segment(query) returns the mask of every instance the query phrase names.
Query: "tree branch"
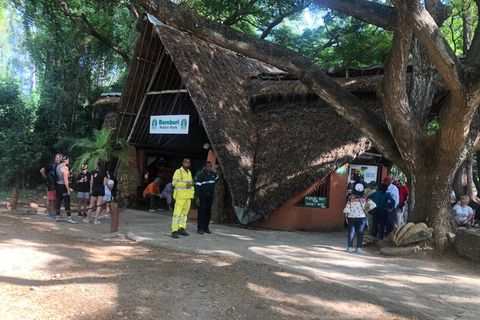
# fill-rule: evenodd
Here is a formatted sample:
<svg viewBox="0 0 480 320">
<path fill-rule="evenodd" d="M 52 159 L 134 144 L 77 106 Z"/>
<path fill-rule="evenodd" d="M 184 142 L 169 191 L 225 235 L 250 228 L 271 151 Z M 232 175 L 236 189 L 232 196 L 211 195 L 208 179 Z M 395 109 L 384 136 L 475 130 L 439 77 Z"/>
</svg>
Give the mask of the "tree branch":
<svg viewBox="0 0 480 320">
<path fill-rule="evenodd" d="M 378 93 L 383 105 L 387 123 L 394 138 L 401 154 L 408 159 L 418 159 L 424 151 L 423 137 L 424 135 L 414 118 L 407 93 L 407 68 L 409 57 L 412 38 L 412 32 L 409 27 L 409 23 L 406 18 L 408 12 L 405 7 L 397 7 L 397 20 L 393 38 L 391 52 L 385 63 L 385 75 L 379 88 Z M 409 168 L 409 172 L 415 172 L 415 168 Z M 405 161 L 407 166 L 413 163 L 410 161 Z"/>
<path fill-rule="evenodd" d="M 232 25 L 236 23 L 241 16 L 248 14 L 250 14 L 250 11 L 253 6 L 258 0 L 250 0 L 250 1 L 245 8 L 241 9 L 240 2 L 241 1 L 237 1 L 237 10 L 229 17 L 223 21 L 223 24 L 228 25 Z"/>
<path fill-rule="evenodd" d="M 113 43 L 108 39 L 96 31 L 94 27 L 90 24 L 88 20 L 84 14 L 76 14 L 72 13 L 65 2 L 61 2 L 58 0 L 53 0 L 56 4 L 65 15 L 70 18 L 73 22 L 79 26 L 81 30 L 90 35 L 96 38 L 103 43 L 119 54 L 128 65 L 130 64 L 130 58 L 127 53 L 127 52 L 123 50 Z"/>
<path fill-rule="evenodd" d="M 121 5 L 124 6 L 129 9 L 130 12 L 135 19 L 137 21 L 140 15 L 140 14 L 137 7 L 136 7 L 134 2 L 131 2 L 129 3 L 122 0 L 113 0 L 115 1 Z"/>
<path fill-rule="evenodd" d="M 312 3 L 323 8 L 328 8 L 351 16 L 357 19 L 382 28 L 388 30 L 394 30 L 396 18 L 396 13 L 393 7 L 384 5 L 369 1 L 361 0 L 308 0 Z"/>
<path fill-rule="evenodd" d="M 410 27 L 416 36 L 422 43 L 426 50 L 428 56 L 434 65 L 447 86 L 452 92 L 465 89 L 463 66 L 458 59 L 446 41 L 435 21 L 425 8 L 422 6 L 418 0 L 392 0 L 396 8 L 401 8 L 404 3 L 407 5 L 409 13 L 407 17 L 410 23 Z"/>
<path fill-rule="evenodd" d="M 370 108 L 348 91 L 330 78 L 309 59 L 293 51 L 280 46 L 239 32 L 227 26 L 210 21 L 191 11 L 180 7 L 167 0 L 136 0 L 136 2 L 161 21 L 169 25 L 189 32 L 201 39 L 250 57 L 267 63 L 298 77 L 298 79 L 338 112 L 342 117 L 354 125 L 372 141 L 382 154 L 394 161 L 401 169 L 406 169 L 395 143 L 387 127 L 373 112 Z"/>
<path fill-rule="evenodd" d="M 281 14 L 281 9 L 279 9 L 280 13 L 280 16 L 276 18 L 273 22 L 269 24 L 269 26 L 265 29 L 260 37 L 260 39 L 265 39 L 274 27 L 281 23 L 284 19 L 301 11 L 310 6 L 310 3 L 306 4 L 303 1 L 302 5 L 301 5 L 286 13 Z"/>
</svg>

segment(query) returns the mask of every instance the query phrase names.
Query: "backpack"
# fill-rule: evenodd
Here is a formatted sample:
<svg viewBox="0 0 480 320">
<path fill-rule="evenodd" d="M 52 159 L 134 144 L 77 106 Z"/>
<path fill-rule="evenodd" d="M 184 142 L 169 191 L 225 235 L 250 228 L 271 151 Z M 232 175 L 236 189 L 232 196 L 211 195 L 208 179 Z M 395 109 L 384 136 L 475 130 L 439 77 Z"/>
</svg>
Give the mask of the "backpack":
<svg viewBox="0 0 480 320">
<path fill-rule="evenodd" d="M 48 192 L 49 191 L 54 191 L 55 189 L 55 185 L 57 177 L 56 178 L 56 173 L 57 165 L 55 164 L 53 164 L 52 168 L 53 169 L 48 172 L 45 180 Z"/>
</svg>

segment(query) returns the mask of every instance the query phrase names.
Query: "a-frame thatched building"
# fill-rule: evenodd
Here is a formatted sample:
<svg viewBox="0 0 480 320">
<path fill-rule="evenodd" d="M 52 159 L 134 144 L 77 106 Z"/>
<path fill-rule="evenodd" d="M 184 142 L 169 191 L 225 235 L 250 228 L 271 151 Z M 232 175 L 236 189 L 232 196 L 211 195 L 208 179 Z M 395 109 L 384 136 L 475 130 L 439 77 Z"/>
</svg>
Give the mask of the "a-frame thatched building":
<svg viewBox="0 0 480 320">
<path fill-rule="evenodd" d="M 155 149 L 185 155 L 207 156 L 203 147 L 207 141 L 215 152 L 231 194 L 233 207 L 243 222 L 248 222 L 268 215 L 288 200 L 321 180 L 371 147 L 369 141 L 315 95 L 310 93 L 301 83 L 279 70 L 256 61 L 247 59 L 232 52 L 160 23 L 147 15 L 139 33 L 129 73 L 125 81 L 118 110 L 117 127 L 117 137 L 127 138 L 132 146 L 138 149 Z M 189 113 L 192 120 L 189 135 L 153 135 L 149 133 L 149 116 L 155 115 L 182 114 Z M 340 80 L 344 85 L 371 100 L 373 104 L 378 103 L 372 91 L 377 79 L 373 76 L 360 86 L 347 79 Z"/>
</svg>

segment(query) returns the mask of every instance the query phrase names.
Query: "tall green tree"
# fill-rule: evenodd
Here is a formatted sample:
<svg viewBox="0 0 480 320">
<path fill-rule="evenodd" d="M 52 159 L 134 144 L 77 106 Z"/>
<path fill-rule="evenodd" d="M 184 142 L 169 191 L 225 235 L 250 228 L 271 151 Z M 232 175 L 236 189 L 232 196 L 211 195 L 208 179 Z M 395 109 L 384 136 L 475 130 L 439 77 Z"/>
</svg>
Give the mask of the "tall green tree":
<svg viewBox="0 0 480 320">
<path fill-rule="evenodd" d="M 69 1 L 63 2 L 44 0 L 15 0 L 16 8 L 21 14 L 24 30 L 24 46 L 32 58 L 36 70 L 38 103 L 34 130 L 41 138 L 39 145 L 48 147 L 39 155 L 43 162 L 50 160 L 55 152 L 67 152 L 76 137 L 90 137 L 94 129 L 100 129 L 104 115 L 113 108 L 103 108 L 98 112 L 93 112 L 91 104 L 99 98 L 102 92 L 120 91 L 122 78 L 126 70 L 135 32 L 135 19 L 130 10 L 122 1 Z M 111 42 L 116 41 L 117 51 L 112 50 L 111 43 L 106 43 L 86 32 L 83 28 L 85 26 Z M 75 20 L 85 25 L 80 26 Z"/>
<path fill-rule="evenodd" d="M 0 78 L 0 169 L 0 185 L 2 188 L 8 188 L 15 185 L 17 186 L 28 187 L 33 178 L 38 172 L 39 160 L 36 153 L 38 140 L 33 131 L 35 116 L 34 107 L 27 97 L 22 94 L 20 83 L 10 78 Z"/>
</svg>

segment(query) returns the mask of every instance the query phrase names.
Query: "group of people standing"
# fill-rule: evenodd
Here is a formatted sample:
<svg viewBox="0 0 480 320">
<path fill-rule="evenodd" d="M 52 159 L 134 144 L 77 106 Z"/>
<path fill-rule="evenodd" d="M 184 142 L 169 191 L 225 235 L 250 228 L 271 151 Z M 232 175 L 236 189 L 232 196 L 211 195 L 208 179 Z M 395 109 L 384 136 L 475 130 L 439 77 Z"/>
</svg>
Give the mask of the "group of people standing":
<svg viewBox="0 0 480 320">
<path fill-rule="evenodd" d="M 173 210 L 171 231 L 172 229 L 172 238 L 179 238 L 180 235 L 187 236 L 190 234 L 186 231 L 186 222 L 192 199 L 196 198 L 195 202 L 198 207 L 197 228 L 197 233 L 202 235 L 206 233 L 211 234 L 209 227 L 211 216 L 211 210 L 213 203 L 214 191 L 218 176 L 212 169 L 212 163 L 207 161 L 203 171 L 198 175 L 194 184 L 193 178 L 190 169 L 191 162 L 189 158 L 183 158 L 181 168 L 177 169 L 173 176 L 172 182 L 167 184 L 160 194 L 160 187 L 161 179 L 157 178 L 144 189 L 143 194 L 144 198 L 149 199 L 150 207 L 149 212 L 155 212 L 154 204 L 155 197 L 166 198 L 170 210 L 173 199 L 175 203 Z"/>
<path fill-rule="evenodd" d="M 351 184 L 351 193 L 347 199 L 347 203 L 344 210 L 345 219 L 348 229 L 348 237 L 347 252 L 353 252 L 353 240 L 356 233 L 357 239 L 356 252 L 361 252 L 363 240 L 363 234 L 369 220 L 371 221 L 370 230 L 373 237 L 383 240 L 384 236 L 389 234 L 396 228 L 406 223 L 408 216 L 408 211 L 406 207 L 406 201 L 409 194 L 408 188 L 397 181 L 392 183 L 391 177 L 385 177 L 380 185 L 376 188 L 365 183 L 361 174 L 356 174 L 354 180 Z M 371 219 L 367 219 L 367 215 L 371 215 Z M 366 189 L 370 187 L 370 190 Z"/>
<path fill-rule="evenodd" d="M 100 214 L 105 206 L 107 217 L 109 213 L 109 204 L 112 200 L 112 191 L 115 187 L 115 181 L 112 172 L 105 170 L 105 165 L 103 161 L 99 161 L 97 169 L 89 173 L 87 164 L 81 166 L 81 173 L 76 175 L 68 169 L 69 161 L 68 155 L 57 154 L 54 161 L 44 166 L 40 171 L 46 182 L 47 188 L 47 200 L 46 204 L 47 212 L 46 218 L 56 220 L 56 222 L 62 222 L 66 220 L 62 217 L 60 209 L 63 201 L 67 217 L 66 221 L 73 224 L 78 224 L 72 217 L 71 210 L 71 197 L 70 178 L 75 177 L 74 181 L 77 187 L 78 209 L 78 216 L 83 218 L 82 223 L 90 223 L 90 216 L 95 208 L 95 217 L 93 223 L 97 225 L 102 223 L 99 220 Z M 89 208 L 87 206 L 90 199 Z M 53 178 L 54 182 L 50 182 Z"/>
</svg>

